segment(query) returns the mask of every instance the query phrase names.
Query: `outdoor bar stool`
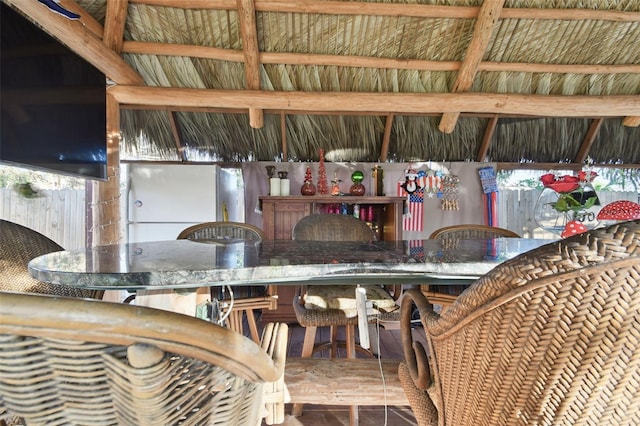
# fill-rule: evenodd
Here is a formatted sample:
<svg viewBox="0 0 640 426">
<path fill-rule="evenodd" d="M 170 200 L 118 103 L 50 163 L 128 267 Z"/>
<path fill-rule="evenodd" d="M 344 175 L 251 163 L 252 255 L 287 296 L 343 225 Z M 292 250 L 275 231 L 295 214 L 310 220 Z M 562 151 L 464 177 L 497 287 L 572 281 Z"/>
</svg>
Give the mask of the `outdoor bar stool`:
<svg viewBox="0 0 640 426">
<path fill-rule="evenodd" d="M 251 337 L 255 342 L 259 342 L 259 335 L 255 311 L 263 309 L 272 310 L 277 309 L 277 296 L 273 295 L 271 286 L 233 286 L 234 297 L 232 309 L 227 318 L 228 327 L 244 335 L 243 317 L 246 317 Z M 260 243 L 264 237 L 262 230 L 250 224 L 227 221 L 219 221 L 217 222 L 207 222 L 194 225 L 185 229 L 178 235 L 177 239 L 202 240 L 214 240 L 237 239 Z M 228 296 L 222 287 L 211 287 L 211 297 L 224 305 Z"/>
<path fill-rule="evenodd" d="M 305 328 L 302 357 L 312 357 L 314 352 L 328 348 L 332 358 L 337 356 L 337 347 L 343 343 L 337 340 L 338 327 L 344 326 L 346 335 L 344 344 L 347 357 L 354 358 L 357 349 L 369 356 L 373 353 L 355 344 L 355 329 L 358 324 L 354 285 L 312 286 L 299 287 L 294 298 L 293 305 L 298 323 Z M 292 236 L 294 240 L 319 241 L 375 241 L 375 234 L 365 222 L 351 216 L 335 214 L 313 214 L 303 218 L 293 227 Z M 399 311 L 393 297 L 381 286 L 370 286 L 365 286 L 368 301 L 369 299 L 379 308 L 377 316 L 380 320 L 399 321 Z M 330 327 L 330 341 L 315 344 L 316 334 L 318 327 Z M 352 406 L 350 412 L 351 424 L 357 424 L 357 406 Z M 294 404 L 293 415 L 298 416 L 302 415 L 302 404 Z"/>
</svg>

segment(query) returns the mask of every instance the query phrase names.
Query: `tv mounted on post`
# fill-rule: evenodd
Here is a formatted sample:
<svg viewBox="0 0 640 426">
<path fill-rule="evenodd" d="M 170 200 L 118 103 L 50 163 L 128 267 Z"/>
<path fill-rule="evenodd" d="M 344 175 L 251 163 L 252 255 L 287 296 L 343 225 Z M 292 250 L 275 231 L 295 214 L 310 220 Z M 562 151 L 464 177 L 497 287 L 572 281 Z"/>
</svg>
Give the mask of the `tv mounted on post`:
<svg viewBox="0 0 640 426">
<path fill-rule="evenodd" d="M 107 176 L 106 95 L 106 79 L 104 74 L 88 62 L 13 9 L 2 2 L 0 12 L 0 103 L 1 111 L 0 134 L 0 161 L 8 164 L 92 179 L 105 180 Z"/>
</svg>

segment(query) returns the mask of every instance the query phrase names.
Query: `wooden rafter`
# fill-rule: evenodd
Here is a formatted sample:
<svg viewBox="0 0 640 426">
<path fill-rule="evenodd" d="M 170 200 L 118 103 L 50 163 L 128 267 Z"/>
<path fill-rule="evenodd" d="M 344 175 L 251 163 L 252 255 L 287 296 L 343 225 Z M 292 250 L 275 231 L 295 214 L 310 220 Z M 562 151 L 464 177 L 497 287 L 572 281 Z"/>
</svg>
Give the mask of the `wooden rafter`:
<svg viewBox="0 0 640 426">
<path fill-rule="evenodd" d="M 167 112 L 172 134 L 175 142 L 177 153 L 182 162 L 188 161 L 182 140 L 182 136 L 176 115 L 176 113 L 171 111 Z"/>
<path fill-rule="evenodd" d="M 308 0 L 255 0 L 256 11 L 303 13 L 310 13 L 342 15 L 400 16 L 430 18 L 448 18 L 467 19 L 476 18 L 481 7 L 425 5 L 413 4 L 397 4 Z M 627 12 L 585 9 L 550 9 L 528 8 L 506 8 L 501 15 L 506 19 L 570 20 L 602 20 L 622 22 L 640 22 L 640 12 Z M 206 9 L 229 10 L 236 8 L 235 0 L 129 0 L 133 3 L 188 9 Z"/>
<path fill-rule="evenodd" d="M 413 59 L 401 59 L 357 56 L 353 55 L 333 55 L 259 52 L 259 62 L 265 64 L 313 65 L 322 66 L 340 66 L 381 69 L 397 69 L 427 71 L 459 71 L 462 61 L 428 61 Z M 503 72 L 561 73 L 584 74 L 601 74 L 640 73 L 640 64 L 558 64 L 493 62 L 488 61 L 478 64 L 478 71 Z M 230 61 L 239 63 L 244 61 L 243 51 L 202 46 L 132 41 L 125 41 L 122 48 L 122 53 L 171 56 L 183 56 Z"/>
<path fill-rule="evenodd" d="M 630 127 L 636 127 L 640 126 L 640 116 L 628 116 L 623 119 L 623 125 Z"/>
<path fill-rule="evenodd" d="M 283 157 L 284 160 L 288 159 L 287 139 L 286 128 L 286 114 L 281 112 L 280 116 L 281 136 L 281 146 Z"/>
<path fill-rule="evenodd" d="M 495 114 L 489 121 L 485 130 L 481 144 L 477 154 L 476 161 L 481 162 L 486 161 L 486 159 L 489 149 L 493 135 L 498 122 L 499 116 Z"/>
<path fill-rule="evenodd" d="M 60 0 L 60 6 L 76 14 L 80 15 L 80 20 L 86 28 L 99 38 L 103 38 L 103 28 L 101 24 L 91 15 L 83 8 L 74 1 L 72 0 Z"/>
<path fill-rule="evenodd" d="M 380 156 L 379 158 L 381 162 L 385 162 L 387 159 L 390 143 L 390 137 L 394 119 L 394 114 L 388 114 L 386 118 L 385 125 L 384 134 L 382 142 Z"/>
<path fill-rule="evenodd" d="M 260 90 L 260 70 L 256 20 L 253 0 L 237 0 L 237 5 L 239 17 L 243 49 L 244 64 L 247 83 L 247 88 L 251 90 Z M 249 108 L 249 119 L 251 127 L 256 128 L 262 128 L 264 124 L 263 112 L 255 108 Z"/>
<path fill-rule="evenodd" d="M 123 84 L 144 84 L 142 77 L 115 52 L 107 47 L 95 33 L 91 31 L 80 21 L 72 21 L 50 11 L 47 7 L 36 1 L 4 0 L 39 25 L 52 36 L 61 41 L 76 53 L 83 57 L 116 83 Z"/>
<path fill-rule="evenodd" d="M 451 92 L 466 92 L 471 88 L 480 63 L 488 45 L 497 22 L 500 16 L 505 0 L 485 0 L 482 5 L 481 9 L 475 24 L 472 38 L 467 49 L 466 53 Z M 445 113 L 441 119 L 439 126 L 440 131 L 447 133 L 451 133 L 454 129 L 458 119 L 460 112 L 455 112 L 451 113 Z"/>
<path fill-rule="evenodd" d="M 109 0 L 106 5 L 106 10 L 104 31 L 103 40 L 104 44 L 112 50 L 119 54 L 122 49 L 124 33 L 125 23 L 127 15 L 127 10 L 128 0 Z"/>
<path fill-rule="evenodd" d="M 634 95 L 599 96 L 574 96 L 478 93 L 473 92 L 459 93 L 430 93 L 426 94 L 406 93 L 297 92 L 273 91 L 221 90 L 157 87 L 129 86 L 118 85 L 108 89 L 123 105 L 163 106 L 193 108 L 225 108 L 248 109 L 249 107 L 293 111 L 306 111 L 396 113 L 422 114 L 454 112 L 462 110 L 479 113 L 528 115 L 534 117 L 618 117 L 628 115 L 640 115 L 640 96 Z"/>
<path fill-rule="evenodd" d="M 61 5 L 82 15 L 81 23 L 67 20 L 50 12 L 37 2 L 24 2 L 16 0 L 5 1 L 20 10 L 97 67 L 117 84 L 142 85 L 142 78 L 112 50 L 104 49 L 104 44 L 97 43 L 102 31 L 100 24 L 71 0 L 61 0 Z M 360 3 L 308 0 L 290 0 L 284 1 L 254 0 L 255 11 L 264 11 L 336 14 L 464 18 L 476 18 L 481 9 L 477 7 L 444 6 L 405 4 Z M 383 68 L 441 70 L 459 70 L 462 64 L 456 61 L 446 62 L 407 60 L 389 60 L 381 58 L 364 58 L 323 55 L 280 54 L 264 52 L 259 54 L 258 63 L 331 64 L 342 66 L 367 66 Z M 564 20 L 568 19 L 583 20 L 607 20 L 621 22 L 640 22 L 640 12 L 627 12 L 579 9 L 537 9 L 503 8 L 500 16 L 504 19 L 535 19 Z M 533 64 L 480 62 L 477 70 L 484 71 L 548 72 L 592 74 L 597 73 L 640 73 L 638 64 L 621 65 L 574 64 Z M 130 0 L 129 3 L 140 3 L 181 8 L 216 9 L 237 10 L 239 0 Z M 208 48 L 176 46 L 161 45 L 160 50 L 175 49 L 180 50 L 182 55 L 190 55 L 195 51 L 202 52 L 209 57 L 228 54 L 231 60 L 244 61 L 244 54 L 240 52 Z M 624 114 L 623 125 L 640 126 L 640 116 Z M 122 51 L 128 51 L 128 43 L 124 43 Z M 143 48 L 151 45 L 142 44 Z"/>
<path fill-rule="evenodd" d="M 600 128 L 603 123 L 604 119 L 603 118 L 593 119 L 578 152 L 574 160 L 575 163 L 583 163 L 586 159 L 591 148 L 591 147 L 595 140 Z"/>
</svg>

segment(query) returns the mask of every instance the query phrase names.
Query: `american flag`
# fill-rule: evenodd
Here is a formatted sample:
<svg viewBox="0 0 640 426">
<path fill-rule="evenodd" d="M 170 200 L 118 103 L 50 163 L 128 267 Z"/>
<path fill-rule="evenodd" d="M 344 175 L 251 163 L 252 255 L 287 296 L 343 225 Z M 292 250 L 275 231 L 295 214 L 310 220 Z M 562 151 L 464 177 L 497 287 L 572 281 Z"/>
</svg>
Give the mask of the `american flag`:
<svg viewBox="0 0 640 426">
<path fill-rule="evenodd" d="M 408 209 L 407 214 L 404 215 L 403 220 L 403 231 L 422 231 L 424 222 L 424 189 L 420 189 L 410 194 L 407 193 L 401 186 L 402 182 L 398 182 L 398 194 L 407 197 L 408 205 Z M 425 186 L 421 183 L 422 188 Z"/>
<path fill-rule="evenodd" d="M 416 259 L 422 261 L 424 258 L 424 241 L 422 240 L 409 240 L 409 255 L 414 259 Z"/>
</svg>

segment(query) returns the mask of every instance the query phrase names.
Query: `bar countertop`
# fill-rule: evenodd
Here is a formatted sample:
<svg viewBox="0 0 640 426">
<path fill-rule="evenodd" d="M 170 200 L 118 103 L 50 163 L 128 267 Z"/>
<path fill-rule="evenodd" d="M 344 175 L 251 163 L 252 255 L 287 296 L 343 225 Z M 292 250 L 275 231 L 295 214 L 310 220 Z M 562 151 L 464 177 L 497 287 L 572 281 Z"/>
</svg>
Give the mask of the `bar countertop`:
<svg viewBox="0 0 640 426">
<path fill-rule="evenodd" d="M 337 281 L 359 283 L 395 283 L 410 284 L 441 279 L 445 282 L 455 282 L 459 279 L 472 280 L 488 272 L 501 262 L 552 241 L 531 239 L 502 238 L 498 239 L 452 240 L 419 240 L 356 242 L 323 242 L 280 240 L 267 240 L 257 243 L 235 240 L 213 240 L 201 241 L 177 240 L 100 246 L 89 249 L 55 252 L 33 259 L 29 264 L 30 275 L 41 281 L 92 289 L 114 290 L 161 289 L 175 289 L 222 285 L 297 285 L 302 283 L 333 284 Z"/>
</svg>

